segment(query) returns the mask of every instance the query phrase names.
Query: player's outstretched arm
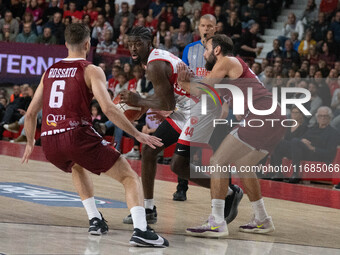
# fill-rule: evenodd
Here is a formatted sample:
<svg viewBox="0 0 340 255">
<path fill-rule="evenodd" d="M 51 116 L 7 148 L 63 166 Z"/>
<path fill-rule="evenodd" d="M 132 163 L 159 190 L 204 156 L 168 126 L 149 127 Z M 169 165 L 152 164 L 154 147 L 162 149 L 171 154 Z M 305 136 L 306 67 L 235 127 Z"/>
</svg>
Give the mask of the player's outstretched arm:
<svg viewBox="0 0 340 255">
<path fill-rule="evenodd" d="M 197 79 L 197 77 L 195 77 L 189 68 L 185 63 L 181 62 L 179 63 L 178 63 L 176 67 L 177 69 L 177 75 L 178 73 L 177 81 L 180 87 L 186 91 L 191 95 L 196 96 L 200 96 L 202 92 L 203 91 L 198 88 L 202 87 L 202 85 L 194 82 L 191 82 L 191 79 Z"/>
<path fill-rule="evenodd" d="M 170 111 L 174 110 L 176 104 L 173 91 L 173 85 L 169 81 L 169 77 L 172 72 L 171 68 L 166 61 L 155 61 L 148 64 L 147 75 L 148 80 L 152 82 L 154 89 L 154 94 L 148 97 L 144 98 L 140 97 L 137 93 L 125 90 L 120 93 L 122 102 L 130 104 L 136 106 L 143 106 L 159 110 Z"/>
<path fill-rule="evenodd" d="M 152 148 L 158 147 L 162 146 L 161 139 L 156 137 L 147 135 L 142 133 L 137 130 L 125 116 L 123 113 L 116 108 L 111 100 L 109 95 L 106 89 L 105 82 L 106 82 L 105 75 L 101 68 L 97 67 L 93 65 L 89 65 L 85 71 L 85 78 L 86 82 L 91 89 L 101 108 L 103 112 L 107 117 L 110 120 L 118 127 L 123 130 L 127 133 L 135 137 L 140 142 L 148 145 Z"/>
<path fill-rule="evenodd" d="M 36 130 L 37 119 L 37 115 L 39 111 L 40 111 L 42 107 L 43 91 L 43 84 L 44 74 L 41 79 L 40 83 L 37 89 L 31 102 L 25 115 L 25 121 L 24 126 L 27 139 L 27 142 L 24 154 L 22 158 L 22 163 L 27 163 L 30 156 L 33 150 L 35 142 L 34 138 Z"/>
<path fill-rule="evenodd" d="M 193 78 L 187 66 L 183 63 L 179 63 L 177 66 L 178 78 L 178 82 L 181 87 L 192 95 L 196 96 L 200 96 L 202 93 L 204 88 L 208 85 L 213 87 L 214 85 L 219 83 L 225 78 L 235 79 L 239 77 L 242 73 L 243 69 L 241 64 L 236 58 L 232 57 L 224 57 L 216 62 L 211 72 L 207 76 L 202 79 L 195 77 Z"/>
</svg>

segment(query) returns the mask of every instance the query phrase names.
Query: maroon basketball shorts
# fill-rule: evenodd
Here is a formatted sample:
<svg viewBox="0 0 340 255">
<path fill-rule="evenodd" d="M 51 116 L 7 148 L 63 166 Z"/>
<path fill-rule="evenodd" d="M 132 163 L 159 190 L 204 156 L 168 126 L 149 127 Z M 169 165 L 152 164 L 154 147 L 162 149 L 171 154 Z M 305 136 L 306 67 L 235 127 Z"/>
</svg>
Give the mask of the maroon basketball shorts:
<svg viewBox="0 0 340 255">
<path fill-rule="evenodd" d="M 93 173 L 98 175 L 109 170 L 113 166 L 120 156 L 120 153 L 116 150 L 110 147 L 106 141 L 90 126 L 82 126 L 63 133 L 41 137 L 42 147 L 48 161 L 65 172 L 72 172 L 72 165 L 77 164 Z"/>
<path fill-rule="evenodd" d="M 245 125 L 238 125 L 229 133 L 252 149 L 262 151 L 266 153 L 270 153 L 274 151 L 275 148 L 280 141 L 284 135 L 286 131 L 285 127 L 282 125 L 282 121 L 286 119 L 286 116 L 281 116 L 281 108 L 278 106 L 276 110 L 272 114 L 264 116 L 256 115 L 250 112 L 244 117 Z M 267 110 L 271 108 L 272 104 L 272 98 L 264 98 L 253 104 L 254 108 L 258 110 Z"/>
</svg>

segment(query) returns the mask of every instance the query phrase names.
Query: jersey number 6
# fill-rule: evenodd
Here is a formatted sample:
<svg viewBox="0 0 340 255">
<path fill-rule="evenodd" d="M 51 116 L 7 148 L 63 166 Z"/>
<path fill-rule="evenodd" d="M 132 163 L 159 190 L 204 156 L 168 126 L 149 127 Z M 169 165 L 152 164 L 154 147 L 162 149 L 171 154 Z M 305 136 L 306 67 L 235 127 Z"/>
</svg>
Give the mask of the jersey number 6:
<svg viewBox="0 0 340 255">
<path fill-rule="evenodd" d="M 53 82 L 52 85 L 50 96 L 49 104 L 50 108 L 59 108 L 62 106 L 63 102 L 63 98 L 64 94 L 63 90 L 65 89 L 65 81 L 63 80 L 57 80 Z M 60 89 L 59 90 L 59 91 L 56 90 Z"/>
</svg>

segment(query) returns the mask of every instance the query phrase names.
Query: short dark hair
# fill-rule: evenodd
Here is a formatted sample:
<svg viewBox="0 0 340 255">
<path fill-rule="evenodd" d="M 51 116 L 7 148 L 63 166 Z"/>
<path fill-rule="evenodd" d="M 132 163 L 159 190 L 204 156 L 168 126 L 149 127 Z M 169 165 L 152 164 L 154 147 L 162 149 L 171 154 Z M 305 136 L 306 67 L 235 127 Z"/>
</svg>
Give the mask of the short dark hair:
<svg viewBox="0 0 340 255">
<path fill-rule="evenodd" d="M 228 54 L 232 53 L 233 49 L 233 43 L 232 39 L 224 34 L 217 34 L 208 39 L 208 42 L 211 38 L 212 42 L 212 46 L 214 50 L 217 46 L 219 46 L 221 47 L 221 51 L 224 56 L 228 55 Z"/>
<path fill-rule="evenodd" d="M 143 40 L 145 40 L 151 42 L 152 40 L 152 34 L 150 30 L 150 29 L 147 28 L 142 26 L 138 26 L 134 28 L 133 28 L 130 33 L 129 36 L 139 37 Z"/>
<path fill-rule="evenodd" d="M 90 31 L 88 27 L 88 26 L 85 25 L 80 23 L 73 23 L 69 25 L 68 25 L 65 30 L 65 40 L 68 44 L 73 45 L 78 45 L 82 43 L 88 38 L 90 37 Z"/>
<path fill-rule="evenodd" d="M 126 80 L 128 80 L 128 76 L 125 72 L 121 71 L 120 71 L 117 76 L 117 79 L 119 76 L 123 76 Z"/>
<path fill-rule="evenodd" d="M 122 71 L 122 67 L 118 65 L 115 65 L 111 68 L 114 69 L 118 69 L 118 71 Z"/>
</svg>

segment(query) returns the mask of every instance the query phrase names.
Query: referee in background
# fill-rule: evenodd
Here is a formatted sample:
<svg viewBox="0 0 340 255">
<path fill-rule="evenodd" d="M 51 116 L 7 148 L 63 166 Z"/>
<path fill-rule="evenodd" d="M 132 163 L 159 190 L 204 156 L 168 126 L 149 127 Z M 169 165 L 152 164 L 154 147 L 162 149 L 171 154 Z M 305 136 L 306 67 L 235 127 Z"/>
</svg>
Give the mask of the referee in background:
<svg viewBox="0 0 340 255">
<path fill-rule="evenodd" d="M 213 15 L 207 14 L 200 18 L 199 31 L 201 39 L 186 46 L 183 52 L 182 61 L 191 68 L 198 77 L 205 77 L 208 73 L 205 67 L 206 62 L 203 55 L 205 50 L 205 42 L 216 33 L 216 19 Z M 231 176 L 229 182 L 229 187 L 225 206 L 226 208 L 225 213 L 226 219 L 228 224 L 234 220 L 238 213 L 237 207 L 243 196 L 243 190 L 237 185 L 231 184 Z M 213 150 L 215 152 L 223 140 L 221 136 L 225 137 L 231 131 L 231 127 L 228 129 L 222 126 L 215 128 L 209 142 Z M 180 178 L 178 178 L 178 183 L 176 192 L 173 195 L 173 200 L 178 201 L 184 201 L 187 199 L 186 194 L 188 187 L 188 181 Z M 235 120 L 231 109 L 227 118 L 228 120 L 233 119 Z"/>
<path fill-rule="evenodd" d="M 191 68 L 195 73 L 199 77 L 203 77 L 207 75 L 207 71 L 205 67 L 206 62 L 203 55 L 205 49 L 204 45 L 207 38 L 209 38 L 215 34 L 216 30 L 216 19 L 213 15 L 207 14 L 200 17 L 199 31 L 201 40 L 188 44 L 185 48 L 183 52 L 182 58 L 183 62 Z M 188 180 L 185 180 L 178 177 L 178 183 L 176 192 L 173 195 L 173 200 L 178 201 L 186 201 L 186 193 L 188 189 Z"/>
</svg>

